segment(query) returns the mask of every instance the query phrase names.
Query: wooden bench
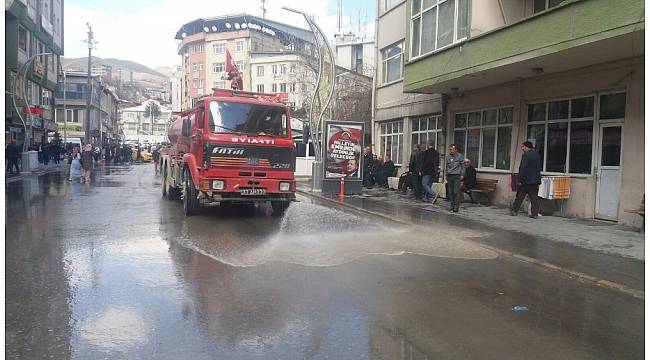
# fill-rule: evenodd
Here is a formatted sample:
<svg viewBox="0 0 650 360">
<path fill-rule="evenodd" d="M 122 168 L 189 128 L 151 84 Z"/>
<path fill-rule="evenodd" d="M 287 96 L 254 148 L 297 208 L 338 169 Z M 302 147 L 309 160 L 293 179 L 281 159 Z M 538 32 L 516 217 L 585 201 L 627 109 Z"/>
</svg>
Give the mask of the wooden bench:
<svg viewBox="0 0 650 360">
<path fill-rule="evenodd" d="M 488 179 L 479 179 L 477 178 L 475 187 L 471 189 L 464 190 L 465 193 L 469 195 L 473 203 L 479 203 L 477 195 L 477 199 L 474 199 L 473 193 L 481 194 L 485 197 L 486 201 L 486 205 L 491 205 L 490 199 L 488 195 L 496 190 L 498 180 Z"/>
<path fill-rule="evenodd" d="M 625 212 L 638 214 L 639 215 L 643 218 L 642 226 L 642 230 L 644 229 L 645 209 L 645 194 L 644 194 L 639 208 L 637 209 L 635 209 L 625 210 Z"/>
</svg>

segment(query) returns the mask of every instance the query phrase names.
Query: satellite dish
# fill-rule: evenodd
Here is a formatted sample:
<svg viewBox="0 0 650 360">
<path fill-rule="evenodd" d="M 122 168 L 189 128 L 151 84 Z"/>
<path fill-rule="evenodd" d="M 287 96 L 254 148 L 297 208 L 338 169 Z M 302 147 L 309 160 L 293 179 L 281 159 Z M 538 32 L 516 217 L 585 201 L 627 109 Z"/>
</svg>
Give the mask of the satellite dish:
<svg viewBox="0 0 650 360">
<path fill-rule="evenodd" d="M 247 28 L 247 24 L 246 23 L 242 23 L 241 26 L 242 29 L 246 29 Z"/>
<path fill-rule="evenodd" d="M 182 38 L 188 37 L 187 36 L 187 35 L 184 31 L 182 34 Z"/>
<path fill-rule="evenodd" d="M 234 25 L 236 29 L 240 29 L 240 24 L 239 23 L 235 23 Z"/>
<path fill-rule="evenodd" d="M 230 29 L 232 27 L 230 23 L 226 22 L 228 23 L 225 24 L 226 28 Z"/>
<path fill-rule="evenodd" d="M 216 31 L 215 32 L 217 31 L 217 27 L 216 26 L 212 26 L 212 31 Z"/>
<path fill-rule="evenodd" d="M 210 30 L 207 26 L 203 28 L 204 32 L 209 32 L 209 30 Z"/>
</svg>

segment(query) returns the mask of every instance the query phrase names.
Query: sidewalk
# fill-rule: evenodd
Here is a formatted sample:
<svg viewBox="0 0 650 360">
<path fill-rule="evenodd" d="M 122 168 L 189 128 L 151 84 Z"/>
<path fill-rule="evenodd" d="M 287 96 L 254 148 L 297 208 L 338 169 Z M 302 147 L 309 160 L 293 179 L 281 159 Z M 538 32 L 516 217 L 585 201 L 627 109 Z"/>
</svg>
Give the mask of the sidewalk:
<svg viewBox="0 0 650 360">
<path fill-rule="evenodd" d="M 435 205 L 413 200 L 409 195 L 403 195 L 393 190 L 377 189 L 363 189 L 363 194 L 346 196 L 341 203 L 336 195 L 325 196 L 319 193 L 311 193 L 311 181 L 301 179 L 298 183 L 298 191 L 324 200 L 335 201 L 345 206 L 393 220 L 413 224 L 427 226 L 458 226 L 481 231 L 490 235 L 471 239 L 500 250 L 538 262 L 549 268 L 561 268 L 564 273 L 579 273 L 580 277 L 591 281 L 604 280 L 642 291 L 644 287 L 644 234 L 630 228 L 613 223 L 593 220 L 544 216 L 537 219 L 530 219 L 523 213 L 516 217 L 510 217 L 508 208 L 473 204 L 466 202 L 462 204 L 459 213 L 448 212 L 449 203 L 440 198 Z"/>
<path fill-rule="evenodd" d="M 29 176 L 38 176 L 43 175 L 47 173 L 53 172 L 60 171 L 67 168 L 67 164 L 62 162 L 58 164 L 50 163 L 48 165 L 40 164 L 39 169 L 37 170 L 26 172 L 22 172 L 19 174 L 10 174 L 5 170 L 5 183 L 9 183 L 21 180 Z"/>
</svg>

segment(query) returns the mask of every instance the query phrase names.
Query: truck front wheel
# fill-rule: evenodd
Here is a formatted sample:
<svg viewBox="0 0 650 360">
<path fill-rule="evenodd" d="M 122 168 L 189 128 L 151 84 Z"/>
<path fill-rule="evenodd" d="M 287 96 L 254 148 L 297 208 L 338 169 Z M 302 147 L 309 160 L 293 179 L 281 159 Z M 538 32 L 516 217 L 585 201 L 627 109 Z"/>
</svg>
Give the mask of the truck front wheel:
<svg viewBox="0 0 650 360">
<path fill-rule="evenodd" d="M 190 216 L 194 215 L 198 213 L 199 205 L 197 195 L 198 197 L 198 192 L 194 186 L 192 178 L 190 173 L 186 170 L 184 178 L 185 179 L 183 189 L 183 206 L 184 212 L 186 216 Z"/>
<path fill-rule="evenodd" d="M 271 201 L 271 205 L 273 210 L 273 215 L 283 215 L 289 207 L 290 203 L 289 201 Z"/>
</svg>

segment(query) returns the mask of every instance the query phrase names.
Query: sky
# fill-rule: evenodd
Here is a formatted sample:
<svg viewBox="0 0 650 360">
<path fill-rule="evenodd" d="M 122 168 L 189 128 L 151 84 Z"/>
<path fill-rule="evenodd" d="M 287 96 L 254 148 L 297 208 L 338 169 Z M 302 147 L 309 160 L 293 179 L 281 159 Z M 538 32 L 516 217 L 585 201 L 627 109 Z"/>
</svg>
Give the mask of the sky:
<svg viewBox="0 0 650 360">
<path fill-rule="evenodd" d="M 239 13 L 261 16 L 261 2 L 257 0 L 238 0 L 232 1 L 212 0 L 65 0 L 64 14 L 65 58 L 87 57 L 87 46 L 83 41 L 86 37 L 87 28 L 85 23 L 91 23 L 97 44 L 92 55 L 104 58 L 115 58 L 134 61 L 153 68 L 161 66 L 180 65 L 180 58 L 177 54 L 177 41 L 173 38 L 181 25 L 196 19 Z M 283 10 L 282 5 L 303 11 L 314 16 L 316 22 L 331 40 L 336 31 L 337 21 L 337 0 L 266 0 L 267 18 L 295 26 L 306 28 L 307 24 L 302 16 Z M 343 0 L 343 31 L 358 32 L 359 13 L 363 30 L 370 36 L 374 33 L 374 22 L 376 11 L 376 0 Z M 363 26 L 367 15 L 367 26 Z"/>
</svg>

